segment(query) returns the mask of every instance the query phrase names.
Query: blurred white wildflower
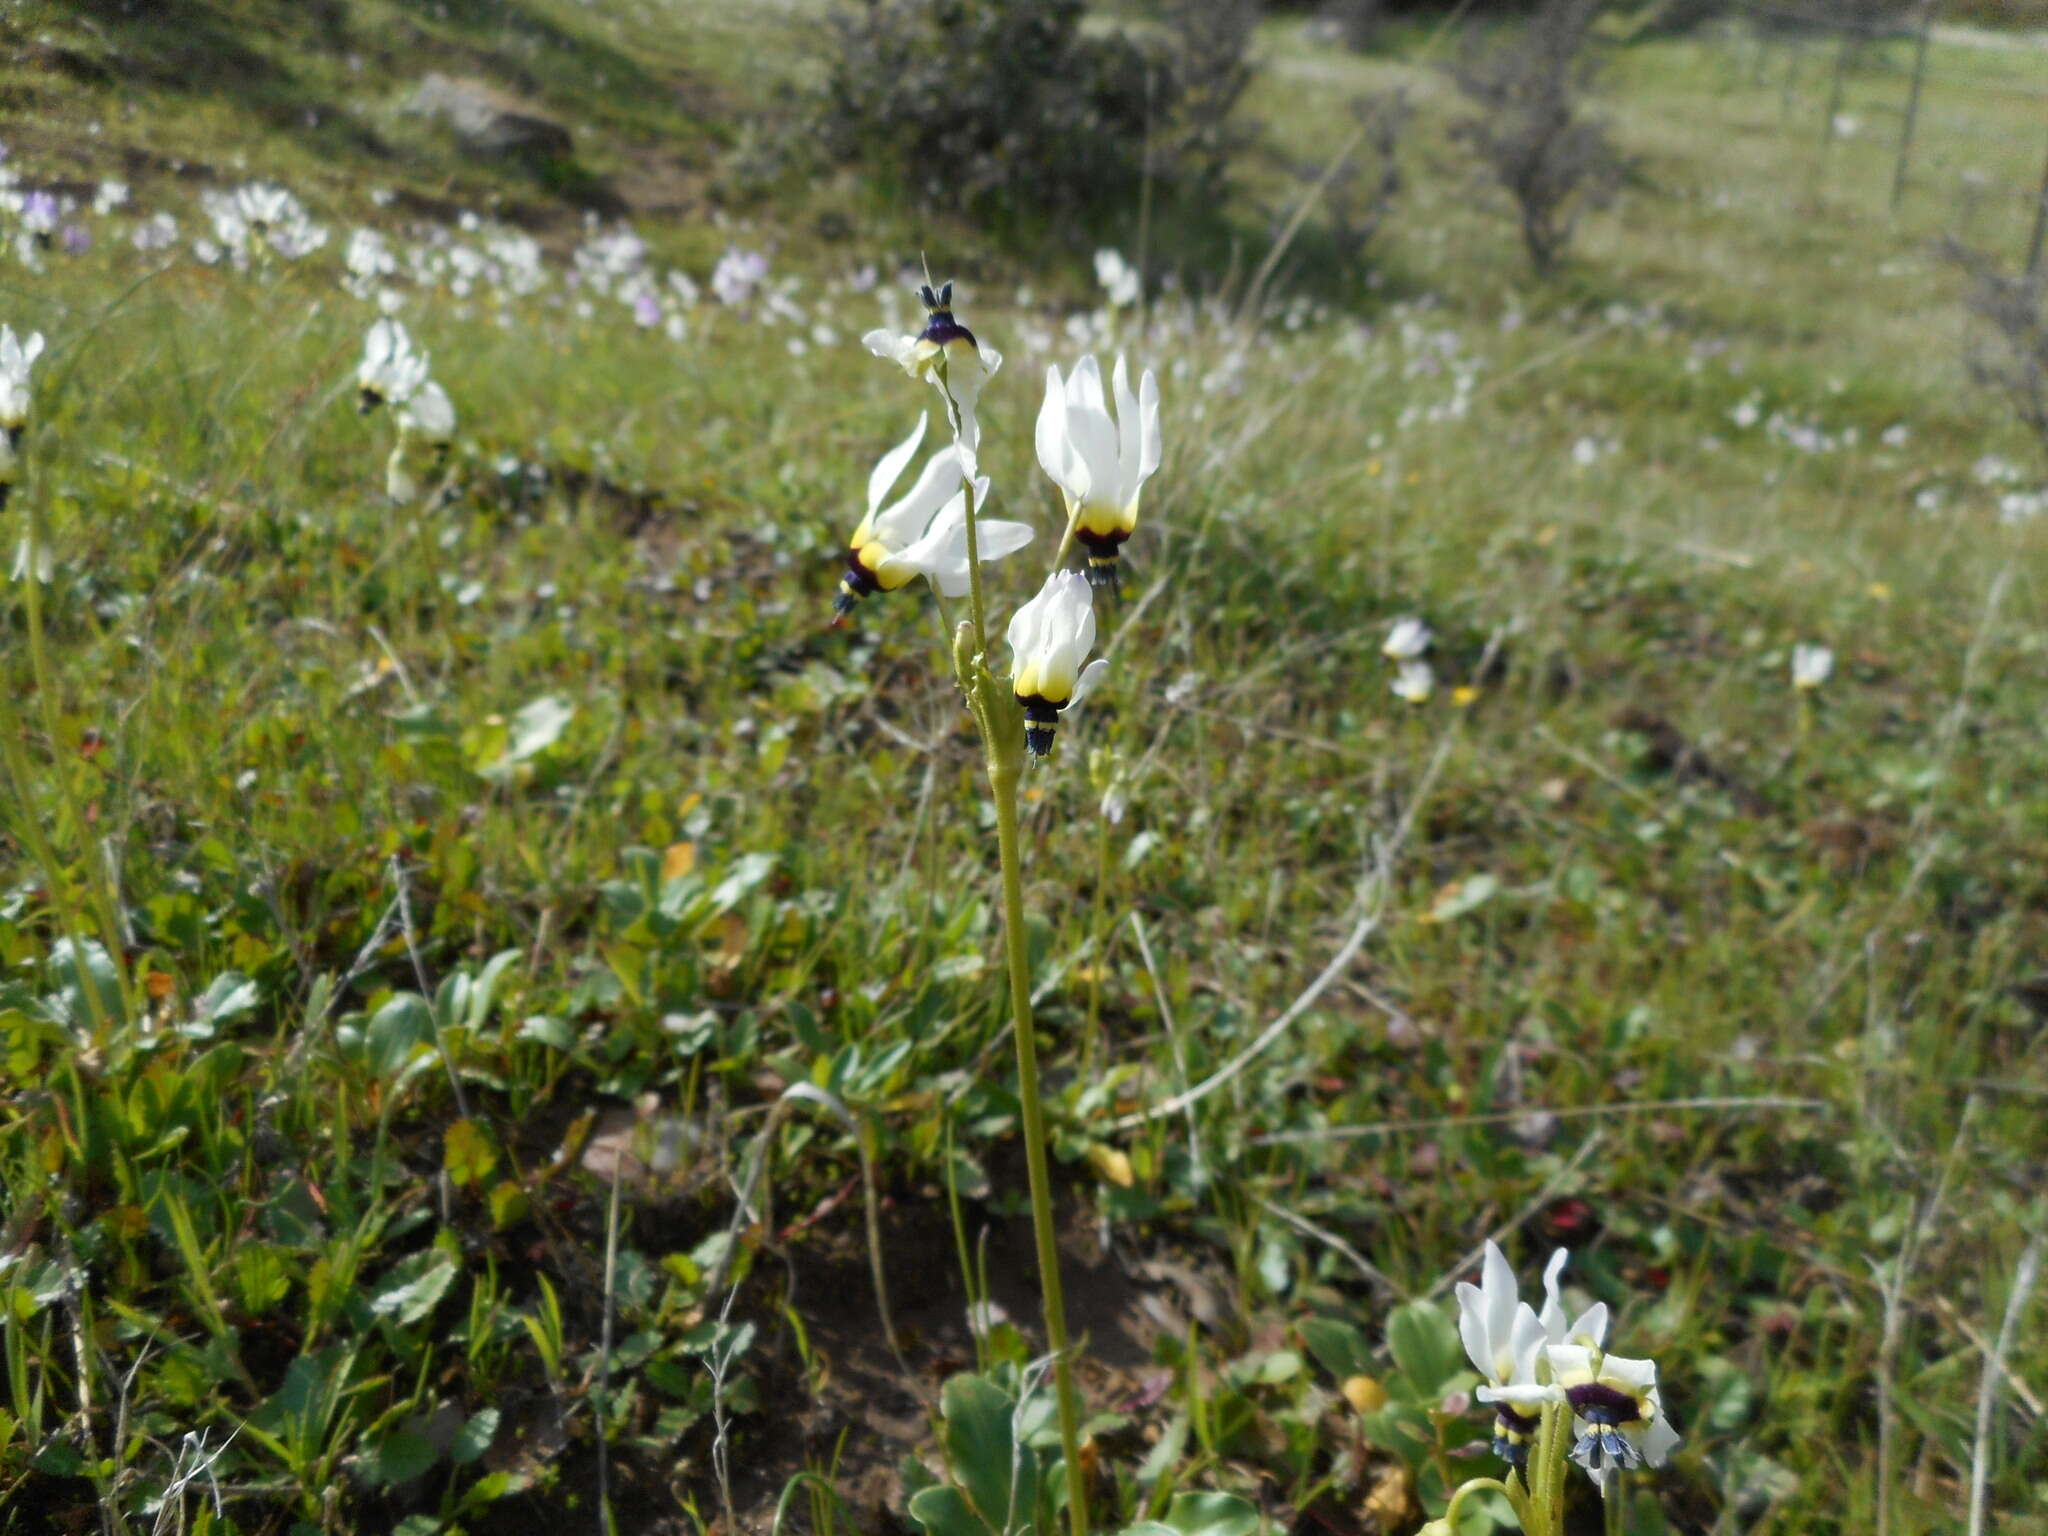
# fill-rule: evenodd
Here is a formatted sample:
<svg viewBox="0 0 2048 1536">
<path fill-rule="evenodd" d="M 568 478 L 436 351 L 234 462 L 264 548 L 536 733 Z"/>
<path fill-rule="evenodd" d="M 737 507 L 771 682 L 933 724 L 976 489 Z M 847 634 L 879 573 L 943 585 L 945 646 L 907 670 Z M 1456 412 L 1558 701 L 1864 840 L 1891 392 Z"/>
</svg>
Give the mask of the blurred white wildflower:
<svg viewBox="0 0 2048 1536">
<path fill-rule="evenodd" d="M 1142 278 L 1136 269 L 1130 265 L 1118 251 L 1104 247 L 1095 253 L 1094 266 L 1098 281 L 1105 291 L 1107 301 L 1112 308 L 1123 308 L 1137 304 L 1142 296 Z"/>
<path fill-rule="evenodd" d="M 136 226 L 131 236 L 131 242 L 137 251 L 147 253 L 170 248 L 178 241 L 178 227 L 176 219 L 167 212 L 159 211 Z"/>
<path fill-rule="evenodd" d="M 2037 491 L 2031 492 L 2008 492 L 1999 497 L 1999 521 L 2008 526 L 2031 521 L 2048 509 L 2048 491 Z"/>
<path fill-rule="evenodd" d="M 421 441 L 437 449 L 444 449 L 452 442 L 456 428 L 456 415 L 450 399 L 440 384 L 428 379 L 397 408 L 396 421 L 401 434 L 418 437 Z"/>
<path fill-rule="evenodd" d="M 1832 650 L 1826 646 L 1801 643 L 1793 647 L 1791 663 L 1792 684 L 1796 690 L 1807 691 L 1816 690 L 1829 679 L 1833 670 L 1834 658 Z"/>
<path fill-rule="evenodd" d="M 359 409 L 366 412 L 383 403 L 403 405 L 428 381 L 429 357 L 416 349 L 403 323 L 387 316 L 374 321 L 367 332 L 363 355 L 358 367 Z"/>
<path fill-rule="evenodd" d="M 1433 694 L 1435 683 L 1433 672 L 1428 662 L 1424 660 L 1414 659 L 1401 661 L 1391 687 L 1396 696 L 1410 704 L 1425 703 Z"/>
<path fill-rule="evenodd" d="M 711 289 L 720 302 L 728 307 L 739 307 L 747 303 L 759 286 L 767 279 L 770 269 L 769 259 L 762 253 L 738 247 L 730 247 L 722 256 L 714 268 L 710 281 Z"/>
<path fill-rule="evenodd" d="M 1426 652 L 1433 640 L 1433 633 L 1427 624 L 1419 618 L 1410 616 L 1399 619 L 1393 626 L 1381 649 L 1384 656 L 1394 661 L 1408 661 L 1418 659 Z"/>
<path fill-rule="evenodd" d="M 43 337 L 38 331 L 19 338 L 9 325 L 0 324 L 0 432 L 4 432 L 11 446 L 17 448 L 28 417 L 31 400 L 31 370 L 46 346 Z"/>
</svg>

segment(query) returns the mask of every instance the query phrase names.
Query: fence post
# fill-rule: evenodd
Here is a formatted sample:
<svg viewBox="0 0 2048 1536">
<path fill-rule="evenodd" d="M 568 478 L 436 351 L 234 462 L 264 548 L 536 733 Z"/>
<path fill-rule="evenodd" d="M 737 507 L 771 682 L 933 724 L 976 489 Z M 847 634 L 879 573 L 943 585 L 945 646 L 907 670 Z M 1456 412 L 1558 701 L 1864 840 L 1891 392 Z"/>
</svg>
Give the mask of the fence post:
<svg viewBox="0 0 2048 1536">
<path fill-rule="evenodd" d="M 1932 21 L 1936 0 L 1923 0 L 1916 44 L 1915 63 L 1896 162 L 1889 207 L 1895 212 L 1902 198 L 1906 183 L 1929 49 Z"/>
<path fill-rule="evenodd" d="M 1856 30 L 1859 23 L 1858 14 L 1852 10 L 1843 19 L 1841 23 L 1843 29 L 1828 100 L 1825 110 L 1821 142 L 1824 150 L 1835 138 L 1835 125 L 1843 103 L 1846 79 L 1852 51 L 1856 42 Z"/>
<path fill-rule="evenodd" d="M 2038 196 L 2025 271 L 2030 278 L 2037 272 L 2043 251 L 2044 233 L 2048 233 L 2048 161 L 2044 161 L 2042 185 Z"/>
</svg>

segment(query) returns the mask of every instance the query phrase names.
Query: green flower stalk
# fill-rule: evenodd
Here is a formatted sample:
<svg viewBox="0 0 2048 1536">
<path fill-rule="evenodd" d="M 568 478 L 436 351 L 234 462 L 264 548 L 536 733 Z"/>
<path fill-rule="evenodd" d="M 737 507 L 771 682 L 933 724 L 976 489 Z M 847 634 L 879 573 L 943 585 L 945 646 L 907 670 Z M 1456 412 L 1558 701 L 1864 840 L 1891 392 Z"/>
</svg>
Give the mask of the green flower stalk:
<svg viewBox="0 0 2048 1536">
<path fill-rule="evenodd" d="M 1018 1070 L 1018 1089 L 1047 1339 L 1052 1358 L 1071 1536 L 1087 1536 L 1087 1487 L 1081 1452 L 1080 1417 L 1060 1273 L 1030 985 L 1023 891 L 1019 790 L 1027 756 L 1049 753 L 1059 712 L 1077 701 L 1105 664 L 1081 667 L 1094 640 L 1094 620 L 1085 580 L 1077 574 L 1056 575 L 1010 622 L 1015 673 L 1006 686 L 989 671 L 987 605 L 982 560 L 1007 551 L 1007 535 L 983 548 L 985 483 L 976 477 L 979 433 L 975 410 L 981 388 L 1000 365 L 1000 354 L 982 346 L 951 312 L 951 284 L 919 290 L 929 315 L 923 332 L 907 338 L 876 330 L 863 338 L 870 350 L 937 388 L 947 409 L 962 481 L 961 510 L 969 615 L 954 631 L 952 657 L 954 673 L 982 737 L 987 775 L 996 813 L 1008 983 Z M 866 558 L 858 535 L 849 567 L 880 576 L 887 562 Z"/>
</svg>

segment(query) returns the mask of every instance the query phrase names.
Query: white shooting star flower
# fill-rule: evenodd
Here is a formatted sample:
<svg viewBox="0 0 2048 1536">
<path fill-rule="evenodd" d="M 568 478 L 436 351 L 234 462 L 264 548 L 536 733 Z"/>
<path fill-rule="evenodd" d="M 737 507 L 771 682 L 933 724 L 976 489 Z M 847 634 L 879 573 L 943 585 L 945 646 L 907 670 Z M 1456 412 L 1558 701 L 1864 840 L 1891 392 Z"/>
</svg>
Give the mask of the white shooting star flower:
<svg viewBox="0 0 2048 1536">
<path fill-rule="evenodd" d="M 1662 1410 L 1655 1362 L 1599 1352 L 1581 1345 L 1551 1345 L 1545 1350 L 1554 1388 L 1572 1409 L 1580 1436 L 1571 1454 L 1606 1496 L 1620 1469 L 1662 1465 L 1681 1439 Z"/>
<path fill-rule="evenodd" d="M 1158 470 L 1162 454 L 1159 393 L 1155 375 L 1146 370 L 1134 395 L 1123 358 L 1119 355 L 1111 375 L 1117 413 L 1110 413 L 1097 360 L 1090 353 L 1063 379 L 1057 364 L 1048 368 L 1045 394 L 1036 425 L 1036 452 L 1042 468 L 1061 490 L 1075 538 L 1087 552 L 1087 576 L 1091 585 L 1116 587 L 1120 546 L 1134 533 L 1143 484 Z"/>
<path fill-rule="evenodd" d="M 1013 615 L 1006 634 L 1013 651 L 1013 687 L 1026 715 L 1026 745 L 1033 756 L 1044 757 L 1050 753 L 1060 712 L 1078 704 L 1099 683 L 1109 664 L 1103 659 L 1082 665 L 1094 643 L 1096 627 L 1090 588 L 1081 573 L 1066 571 L 1051 574 L 1039 593 Z"/>
<path fill-rule="evenodd" d="M 1529 1444 L 1541 1422 L 1537 1414 L 1520 1412 L 1521 1407 L 1540 1406 L 1548 1389 L 1537 1385 L 1536 1365 L 1547 1335 L 1536 1312 L 1519 1300 L 1515 1277 L 1499 1247 L 1490 1241 L 1484 1247 L 1481 1285 L 1462 1282 L 1455 1288 L 1460 1311 L 1460 1335 L 1469 1359 L 1484 1379 L 1475 1396 L 1496 1407 L 1492 1450 L 1512 1466 L 1526 1465 Z"/>
<path fill-rule="evenodd" d="M 1395 623 L 1381 649 L 1383 656 L 1396 661 L 1411 661 L 1421 658 L 1432 643 L 1433 633 L 1425 622 L 1415 617 L 1404 617 Z"/>
<path fill-rule="evenodd" d="M 372 323 L 366 336 L 363 356 L 358 366 L 359 410 L 366 414 L 380 404 L 404 405 L 428 381 L 429 357 L 416 349 L 403 323 L 386 316 Z"/>
<path fill-rule="evenodd" d="M 1548 1344 L 1572 1344 L 1597 1348 L 1603 1345 L 1608 1325 L 1608 1310 L 1605 1303 L 1596 1302 L 1569 1322 L 1560 1296 L 1559 1278 L 1569 1259 L 1569 1251 L 1560 1247 L 1553 1252 L 1544 1272 L 1545 1301 L 1539 1315 Z"/>
<path fill-rule="evenodd" d="M 899 335 L 886 329 L 869 330 L 862 338 L 870 352 L 903 368 L 913 378 L 930 381 L 949 403 L 949 418 L 955 422 L 963 476 L 977 475 L 979 430 L 975 412 L 980 391 L 1001 366 L 1002 356 L 992 347 L 982 346 L 968 329 L 957 321 L 951 310 L 952 284 L 948 282 L 936 290 L 926 284 L 917 291 L 927 311 L 927 325 L 917 335 Z"/>
<path fill-rule="evenodd" d="M 1111 308 L 1123 308 L 1136 304 L 1142 296 L 1143 286 L 1141 274 L 1125 260 L 1121 253 L 1112 248 L 1101 248 L 1094 255 L 1094 266 L 1098 281 L 1105 291 L 1107 301 Z"/>
<path fill-rule="evenodd" d="M 1791 670 L 1793 688 L 1802 692 L 1814 691 L 1823 685 L 1832 674 L 1834 659 L 1833 651 L 1827 646 L 1803 644 L 1793 646 Z"/>
<path fill-rule="evenodd" d="M 887 508 L 882 503 L 920 448 L 929 420 L 922 414 L 915 430 L 879 460 L 869 480 L 866 513 L 849 542 L 847 566 L 835 604 L 835 624 L 863 597 L 877 591 L 895 591 L 921 575 L 929 578 L 943 597 L 957 598 L 969 590 L 965 496 L 959 458 L 950 446 L 931 455 L 909 492 Z M 1017 552 L 1030 542 L 1034 532 L 1027 524 L 982 516 L 990 492 L 987 478 L 974 483 L 977 552 L 983 564 Z"/>
<path fill-rule="evenodd" d="M 456 415 L 451 401 L 443 388 L 429 378 L 396 411 L 396 421 L 401 434 L 417 437 L 438 450 L 446 450 L 455 435 Z"/>
<path fill-rule="evenodd" d="M 1419 705 L 1428 701 L 1433 693 L 1435 685 L 1433 670 L 1427 660 L 1411 659 L 1400 663 L 1391 688 L 1397 697 L 1410 704 Z"/>
<path fill-rule="evenodd" d="M 33 365 L 44 349 L 44 339 L 40 333 L 31 333 L 19 339 L 11 328 L 0 324 L 0 430 L 5 432 L 10 448 L 18 448 L 22 432 L 26 424 L 31 402 L 30 377 Z"/>
</svg>

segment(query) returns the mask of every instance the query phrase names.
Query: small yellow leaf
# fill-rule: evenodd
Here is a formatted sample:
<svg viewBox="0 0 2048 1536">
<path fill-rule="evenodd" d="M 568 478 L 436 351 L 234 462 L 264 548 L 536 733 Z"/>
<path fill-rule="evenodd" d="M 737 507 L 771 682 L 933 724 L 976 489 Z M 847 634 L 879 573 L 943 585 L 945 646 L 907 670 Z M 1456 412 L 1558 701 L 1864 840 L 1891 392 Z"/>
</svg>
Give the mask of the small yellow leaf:
<svg viewBox="0 0 2048 1536">
<path fill-rule="evenodd" d="M 1388 1391 L 1375 1379 L 1367 1376 L 1360 1375 L 1348 1378 L 1343 1383 L 1341 1389 L 1343 1396 L 1359 1414 L 1375 1413 L 1389 1401 Z"/>
<path fill-rule="evenodd" d="M 1382 1472 L 1364 1503 L 1364 1512 L 1376 1522 L 1377 1530 L 1388 1532 L 1403 1528 L 1414 1512 L 1410 1475 L 1405 1466 L 1393 1465 Z"/>
<path fill-rule="evenodd" d="M 496 1166 L 498 1156 L 481 1124 L 472 1119 L 461 1119 L 449 1124 L 444 1134 L 444 1168 L 456 1186 L 465 1188 L 481 1182 Z"/>
<path fill-rule="evenodd" d="M 1088 1161 L 1102 1179 L 1121 1188 L 1130 1188 L 1134 1182 L 1134 1174 L 1130 1158 L 1121 1150 L 1097 1143 L 1088 1149 Z"/>
<path fill-rule="evenodd" d="M 664 851 L 662 863 L 662 879 L 664 883 L 682 878 L 693 871 L 696 863 L 697 851 L 693 842 L 681 841 L 671 845 Z"/>
</svg>

